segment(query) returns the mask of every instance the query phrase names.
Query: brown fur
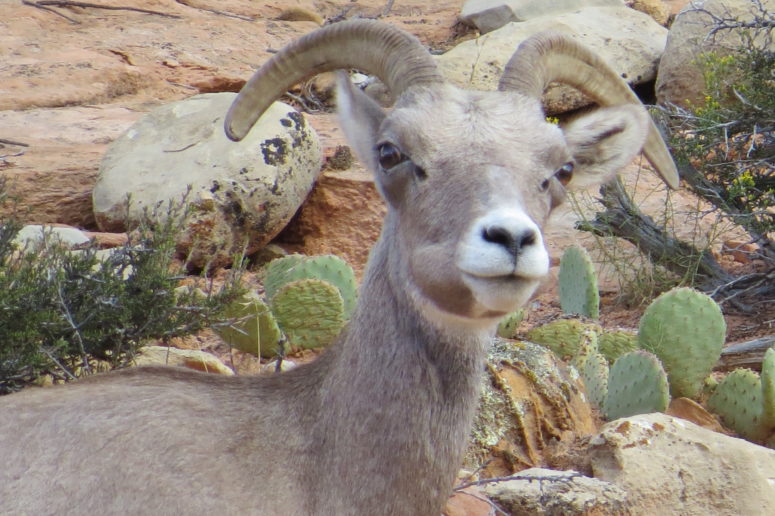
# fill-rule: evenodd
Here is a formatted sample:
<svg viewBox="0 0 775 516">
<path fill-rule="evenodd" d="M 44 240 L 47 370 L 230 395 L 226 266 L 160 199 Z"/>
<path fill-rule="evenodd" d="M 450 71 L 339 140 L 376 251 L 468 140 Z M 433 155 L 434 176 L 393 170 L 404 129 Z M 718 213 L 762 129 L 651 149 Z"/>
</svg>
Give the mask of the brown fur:
<svg viewBox="0 0 775 516">
<path fill-rule="evenodd" d="M 502 223 L 510 231 L 541 227 L 564 190 L 552 175 L 581 148 L 585 164 L 600 182 L 638 152 L 645 136 L 645 114 L 640 107 L 609 108 L 604 116 L 563 131 L 545 122 L 538 101 L 515 94 L 465 92 L 451 86 L 409 88 L 389 116 L 362 94 L 342 84 L 340 103 L 344 130 L 359 156 L 371 169 L 390 206 L 381 238 L 371 254 L 355 316 L 339 341 L 313 363 L 270 377 L 223 377 L 157 367 L 125 371 L 88 379 L 65 387 L 32 390 L 0 399 L 0 494 L 2 511 L 12 514 L 88 514 L 437 515 L 449 495 L 475 411 L 486 346 L 499 316 L 527 300 L 539 282 L 545 249 L 539 234 L 511 254 L 483 237 L 482 224 L 500 224 L 499 213 L 518 214 Z M 386 171 L 378 165 L 377 146 L 388 142 L 397 146 L 409 159 Z M 488 274 L 508 258 L 508 272 Z M 460 267 L 484 267 L 484 274 L 463 271 Z M 606 163 L 594 163 L 599 154 Z"/>
</svg>

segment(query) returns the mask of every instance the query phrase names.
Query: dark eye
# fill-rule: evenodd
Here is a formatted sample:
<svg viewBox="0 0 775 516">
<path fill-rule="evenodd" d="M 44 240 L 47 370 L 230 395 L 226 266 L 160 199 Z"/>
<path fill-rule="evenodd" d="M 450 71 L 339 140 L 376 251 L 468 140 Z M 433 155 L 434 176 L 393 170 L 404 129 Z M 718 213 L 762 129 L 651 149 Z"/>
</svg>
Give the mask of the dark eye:
<svg viewBox="0 0 775 516">
<path fill-rule="evenodd" d="M 407 157 L 401 153 L 399 149 L 394 145 L 390 143 L 384 143 L 377 146 L 378 160 L 383 169 L 389 169 L 399 164 L 407 159 Z"/>
<path fill-rule="evenodd" d="M 540 187 L 541 191 L 545 191 L 548 190 L 550 183 L 550 179 L 552 178 L 547 178 L 549 179 L 545 179 L 540 185 Z"/>
<path fill-rule="evenodd" d="M 556 171 L 555 176 L 563 186 L 567 185 L 571 181 L 573 174 L 574 167 L 574 163 L 568 162 Z"/>
</svg>

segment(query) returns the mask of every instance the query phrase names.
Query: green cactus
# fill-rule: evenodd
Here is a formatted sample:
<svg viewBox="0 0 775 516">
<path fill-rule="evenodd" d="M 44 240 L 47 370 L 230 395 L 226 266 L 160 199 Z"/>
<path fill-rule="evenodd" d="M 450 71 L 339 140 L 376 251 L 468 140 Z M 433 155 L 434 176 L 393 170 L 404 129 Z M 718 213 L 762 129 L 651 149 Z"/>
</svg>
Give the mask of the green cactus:
<svg viewBox="0 0 775 516">
<path fill-rule="evenodd" d="M 500 338 L 510 339 L 515 337 L 517 328 L 523 319 L 524 317 L 524 311 L 520 309 L 504 317 L 499 323 L 496 334 Z"/>
<path fill-rule="evenodd" d="M 231 346 L 241 351 L 266 358 L 270 358 L 281 353 L 282 349 L 282 334 L 269 308 L 263 302 L 255 292 L 250 291 L 226 308 L 225 315 L 231 319 L 238 319 L 232 326 L 222 326 L 214 328 L 215 332 L 226 342 Z"/>
<path fill-rule="evenodd" d="M 653 353 L 659 357 L 669 377 L 671 394 L 676 397 L 696 397 L 701 390 L 703 382 L 718 359 L 725 340 L 726 326 L 720 308 L 709 296 L 689 288 L 675 288 L 661 295 L 649 305 L 640 321 L 638 341 L 641 348 Z"/>
<path fill-rule="evenodd" d="M 756 442 L 764 442 L 771 434 L 772 427 L 767 424 L 763 415 L 762 388 L 762 383 L 758 374 L 748 369 L 736 369 L 727 375 L 719 384 L 708 400 L 707 405 L 710 410 L 720 415 L 724 423 L 743 437 Z"/>
<path fill-rule="evenodd" d="M 603 411 L 607 419 L 612 420 L 639 414 L 666 411 L 670 398 L 667 377 L 657 357 L 652 354 L 642 350 L 637 350 L 621 356 L 611 368 L 608 380 L 608 392 L 603 405 Z"/>
<path fill-rule="evenodd" d="M 615 330 L 613 331 L 605 331 L 598 336 L 598 350 L 608 361 L 610 365 L 619 357 L 624 354 L 638 349 L 638 341 L 637 334 L 633 332 L 625 330 Z"/>
<path fill-rule="evenodd" d="M 771 348 L 766 351 L 762 364 L 761 378 L 764 423 L 771 428 L 775 428 L 775 349 Z"/>
<path fill-rule="evenodd" d="M 345 319 L 349 319 L 357 303 L 357 285 L 352 268 L 342 259 L 334 255 L 310 256 L 294 254 L 274 260 L 267 266 L 264 284 L 266 294 L 270 302 L 285 284 L 303 279 L 319 279 L 329 283 L 338 289 L 344 305 Z"/>
<path fill-rule="evenodd" d="M 586 395 L 590 403 L 595 407 L 602 409 L 605 400 L 607 396 L 608 388 L 609 370 L 608 363 L 604 356 L 597 352 L 593 352 L 587 356 L 579 371 L 584 383 Z"/>
<path fill-rule="evenodd" d="M 293 348 L 309 348 L 326 346 L 339 334 L 345 322 L 343 300 L 337 288 L 326 281 L 310 278 L 291 282 L 283 286 L 272 298 L 271 309 L 279 326 L 287 336 Z"/>
<path fill-rule="evenodd" d="M 549 348 L 558 356 L 565 359 L 570 358 L 577 354 L 581 345 L 590 339 L 590 334 L 597 334 L 602 331 L 599 325 L 591 323 L 585 323 L 575 319 L 561 319 L 533 329 L 528 332 L 526 336 L 529 341 Z"/>
<path fill-rule="evenodd" d="M 600 300 L 596 274 L 591 260 L 585 249 L 577 246 L 567 248 L 561 259 L 559 274 L 559 294 L 562 310 L 568 314 L 576 314 L 595 319 L 599 318 L 599 308 Z"/>
</svg>

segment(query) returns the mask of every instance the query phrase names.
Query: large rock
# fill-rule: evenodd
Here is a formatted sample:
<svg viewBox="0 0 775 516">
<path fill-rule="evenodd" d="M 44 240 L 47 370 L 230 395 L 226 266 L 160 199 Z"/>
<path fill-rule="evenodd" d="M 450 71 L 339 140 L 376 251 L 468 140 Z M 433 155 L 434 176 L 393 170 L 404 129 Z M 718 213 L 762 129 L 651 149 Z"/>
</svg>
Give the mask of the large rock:
<svg viewBox="0 0 775 516">
<path fill-rule="evenodd" d="M 618 485 L 627 492 L 633 514 L 651 514 L 663 516 L 746 515 L 775 515 L 775 451 L 754 444 L 705 429 L 687 421 L 662 414 L 648 414 L 617 420 L 608 424 L 591 440 L 589 450 L 595 477 Z"/>
<path fill-rule="evenodd" d="M 288 222 L 308 194 L 320 170 L 321 152 L 317 136 L 301 114 L 285 104 L 274 103 L 244 140 L 238 143 L 227 140 L 223 130 L 223 119 L 235 95 L 231 92 L 200 95 L 157 108 L 132 126 L 110 146 L 103 160 L 93 195 L 95 217 L 100 228 L 109 231 L 122 230 L 137 223 L 148 209 L 164 208 L 168 201 L 179 202 L 185 197 L 194 203 L 192 218 L 178 242 L 181 252 L 190 256 L 190 264 L 195 267 L 225 265 L 247 245 L 247 253 L 254 252 L 274 237 Z"/>
<path fill-rule="evenodd" d="M 519 472 L 516 479 L 487 484 L 484 490 L 488 496 L 513 515 L 528 516 L 545 516 L 549 515 L 566 516 L 625 516 L 631 514 L 628 508 L 627 495 L 622 489 L 611 483 L 581 475 L 574 471 L 557 471 L 540 468 L 533 468 Z"/>
<path fill-rule="evenodd" d="M 575 11 L 582 8 L 592 6 L 624 6 L 623 0 L 557 0 L 549 2 L 545 0 L 468 0 L 462 7 L 460 18 L 462 22 L 475 27 L 483 34 L 490 32 L 499 28 L 510 22 L 520 22 L 541 16 L 554 15 L 566 12 Z"/>
<path fill-rule="evenodd" d="M 753 4 L 751 0 L 706 0 L 689 4 L 676 18 L 670 29 L 664 55 L 659 65 L 656 87 L 657 101 L 661 104 L 671 103 L 686 107 L 691 105 L 700 106 L 704 104 L 704 77 L 697 59 L 703 54 L 713 52 L 720 56 L 727 55 L 739 48 L 746 47 L 745 32 L 740 30 L 725 30 L 717 32 L 715 36 L 708 37 L 713 24 L 712 15 L 727 18 L 737 18 L 741 21 L 750 21 L 752 17 Z M 775 0 L 762 0 L 763 7 L 771 12 L 775 9 Z M 775 50 L 775 43 L 771 42 L 770 49 Z"/>
<path fill-rule="evenodd" d="M 359 168 L 353 168 L 345 171 L 327 171 L 322 174 L 312 193 L 284 232 L 278 237 L 278 242 L 290 250 L 310 255 L 323 254 L 335 254 L 341 257 L 352 266 L 357 276 L 361 276 L 368 260 L 369 250 L 376 241 L 380 234 L 386 207 L 375 186 L 371 173 Z"/>
<path fill-rule="evenodd" d="M 462 87 L 484 90 L 495 90 L 504 67 L 519 44 L 531 35 L 546 30 L 560 31 L 568 34 L 601 55 L 631 85 L 651 81 L 656 76 L 657 64 L 665 46 L 667 31 L 646 14 L 623 7 L 589 7 L 573 12 L 536 18 L 520 23 L 510 23 L 504 27 L 479 38 L 464 42 L 436 59 L 443 74 L 452 82 Z M 549 87 L 545 97 L 548 113 L 559 113 L 587 105 L 589 101 L 571 87 Z"/>
<path fill-rule="evenodd" d="M 568 367 L 548 349 L 537 344 L 496 339 L 489 353 L 487 372 L 482 391 L 480 404 L 463 467 L 479 471 L 488 478 L 508 475 L 527 466 L 546 465 L 558 442 L 567 443 L 594 434 L 597 429 L 597 422 L 584 395 L 578 375 L 574 369 Z"/>
</svg>

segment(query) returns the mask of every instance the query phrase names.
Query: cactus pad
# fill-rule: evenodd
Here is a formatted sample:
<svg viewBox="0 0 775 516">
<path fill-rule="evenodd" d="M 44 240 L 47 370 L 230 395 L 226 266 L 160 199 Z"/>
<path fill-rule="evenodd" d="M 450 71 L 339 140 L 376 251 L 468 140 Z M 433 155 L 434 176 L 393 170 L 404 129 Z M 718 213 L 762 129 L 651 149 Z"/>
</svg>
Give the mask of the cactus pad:
<svg viewBox="0 0 775 516">
<path fill-rule="evenodd" d="M 611 365 L 619 357 L 624 354 L 638 349 L 638 341 L 636 333 L 624 330 L 617 330 L 613 331 L 605 331 L 598 336 L 598 350 L 608 361 Z"/>
<path fill-rule="evenodd" d="M 352 268 L 342 259 L 333 255 L 311 256 L 311 257 L 295 254 L 274 260 L 267 266 L 264 284 L 267 297 L 271 301 L 283 286 L 291 282 L 306 279 L 319 279 L 329 283 L 338 289 L 344 305 L 345 319 L 349 319 L 357 303 L 357 286 Z"/>
<path fill-rule="evenodd" d="M 599 318 L 599 307 L 600 301 L 597 278 L 591 259 L 585 249 L 577 246 L 567 248 L 561 259 L 559 274 L 559 294 L 562 310 L 568 314 L 576 314 L 595 319 Z"/>
<path fill-rule="evenodd" d="M 280 327 L 288 338 L 293 348 L 311 348 L 325 346 L 332 342 L 340 332 L 345 322 L 342 298 L 337 288 L 325 281 L 317 279 L 302 279 L 285 285 L 274 296 L 271 309 Z"/>
<path fill-rule="evenodd" d="M 516 337 L 516 330 L 524 317 L 524 311 L 520 309 L 504 317 L 500 322 L 496 333 L 498 337 L 509 339 Z"/>
<path fill-rule="evenodd" d="M 570 358 L 577 354 L 582 344 L 590 339 L 590 333 L 599 333 L 601 330 L 599 326 L 595 324 L 585 323 L 575 319 L 561 319 L 533 329 L 528 332 L 526 336 L 529 341 L 542 345 L 550 349 L 558 356 L 562 358 Z"/>
<path fill-rule="evenodd" d="M 668 374 L 672 395 L 676 397 L 696 397 L 701 390 L 703 382 L 720 356 L 725 339 L 726 325 L 720 308 L 709 296 L 689 288 L 675 288 L 661 295 L 649 305 L 640 321 L 638 341 L 641 348 L 653 353 L 659 358 Z"/>
<path fill-rule="evenodd" d="M 748 369 L 736 369 L 727 375 L 719 384 L 707 402 L 708 408 L 712 411 L 720 415 L 725 425 L 732 429 L 745 438 L 753 441 L 762 442 L 770 436 L 770 429 L 763 420 L 762 387 L 760 378 L 758 374 Z"/>
<path fill-rule="evenodd" d="M 604 356 L 596 352 L 592 352 L 587 358 L 579 371 L 583 380 L 587 397 L 590 403 L 601 410 L 607 395 L 609 371 L 608 363 Z"/>
<path fill-rule="evenodd" d="M 771 348 L 766 351 L 762 365 L 761 378 L 763 405 L 763 415 L 765 423 L 771 428 L 775 428 L 775 349 Z"/>
<path fill-rule="evenodd" d="M 227 306 L 225 314 L 228 318 L 239 319 L 232 326 L 213 328 L 218 335 L 231 346 L 241 351 L 266 358 L 274 357 L 281 352 L 282 334 L 271 312 L 255 292 L 249 291 L 242 298 Z"/>
<path fill-rule="evenodd" d="M 622 355 L 611 368 L 608 380 L 608 393 L 604 403 L 603 411 L 607 419 L 612 420 L 639 414 L 665 411 L 669 403 L 669 388 L 666 375 L 657 357 L 645 351 L 639 350 Z"/>
</svg>

